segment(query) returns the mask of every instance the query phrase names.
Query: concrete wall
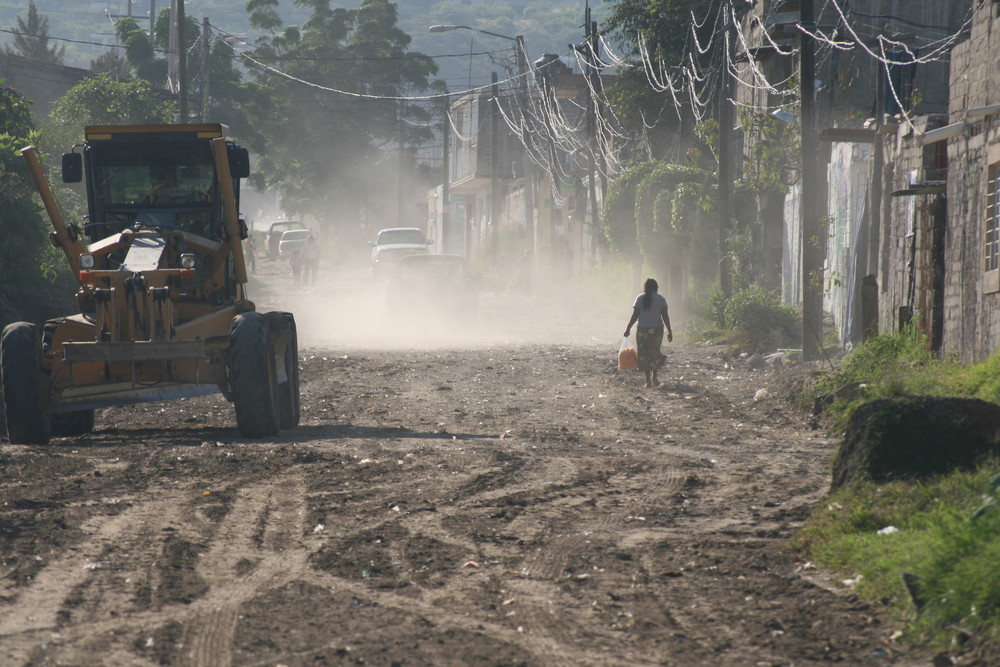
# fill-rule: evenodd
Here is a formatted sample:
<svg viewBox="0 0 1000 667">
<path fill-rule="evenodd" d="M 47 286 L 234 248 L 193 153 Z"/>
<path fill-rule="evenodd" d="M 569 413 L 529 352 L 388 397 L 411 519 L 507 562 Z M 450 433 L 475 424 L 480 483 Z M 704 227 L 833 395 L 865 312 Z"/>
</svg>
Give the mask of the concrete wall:
<svg viewBox="0 0 1000 667">
<path fill-rule="evenodd" d="M 52 104 L 72 87 L 91 74 L 88 70 L 52 64 L 11 54 L 0 53 L 0 78 L 5 79 L 5 85 L 18 91 L 33 102 L 32 113 L 36 119 L 47 115 L 51 112 Z"/>
</svg>

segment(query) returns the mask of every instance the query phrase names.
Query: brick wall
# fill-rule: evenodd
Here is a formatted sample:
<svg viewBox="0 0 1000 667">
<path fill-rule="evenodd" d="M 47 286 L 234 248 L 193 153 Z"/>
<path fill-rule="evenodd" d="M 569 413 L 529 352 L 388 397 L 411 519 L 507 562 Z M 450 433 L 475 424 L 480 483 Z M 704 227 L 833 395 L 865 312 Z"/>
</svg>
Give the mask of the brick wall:
<svg viewBox="0 0 1000 667">
<path fill-rule="evenodd" d="M 948 183 L 949 218 L 946 236 L 945 269 L 944 353 L 968 361 L 977 361 L 989 356 L 1000 343 L 1000 272 L 986 272 L 984 265 L 984 230 L 988 164 L 1000 162 L 1000 133 L 994 124 L 1000 117 L 997 113 L 976 118 L 967 117 L 967 110 L 1000 103 L 1000 36 L 996 32 L 1000 27 L 997 10 L 1000 5 L 993 0 L 977 0 L 977 9 L 969 40 L 957 46 L 952 52 L 950 114 L 951 123 L 966 122 L 961 133 L 948 141 L 949 174 Z"/>
</svg>

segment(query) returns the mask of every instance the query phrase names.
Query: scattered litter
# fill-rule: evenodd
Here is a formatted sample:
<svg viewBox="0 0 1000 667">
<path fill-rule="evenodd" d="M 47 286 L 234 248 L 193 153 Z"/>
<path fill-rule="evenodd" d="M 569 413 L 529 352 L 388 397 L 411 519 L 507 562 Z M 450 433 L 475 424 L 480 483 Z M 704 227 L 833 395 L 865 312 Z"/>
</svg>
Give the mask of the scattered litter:
<svg viewBox="0 0 1000 667">
<path fill-rule="evenodd" d="M 478 568 L 479 564 L 475 561 L 469 560 L 464 563 L 462 567 L 465 568 Z"/>
<path fill-rule="evenodd" d="M 899 532 L 898 528 L 890 525 L 878 530 L 876 534 L 883 535 L 887 535 L 894 534 Z"/>
<path fill-rule="evenodd" d="M 759 388 L 755 393 L 754 397 L 754 401 L 759 401 L 764 399 L 768 397 L 768 392 L 766 388 Z"/>
<path fill-rule="evenodd" d="M 325 526 L 323 523 L 319 523 L 314 527 L 313 532 L 315 534 L 323 533 L 325 530 Z"/>
<path fill-rule="evenodd" d="M 368 458 L 364 458 L 358 461 L 359 466 L 360 465 L 365 465 L 370 464 L 375 462 L 374 459 Z"/>
</svg>

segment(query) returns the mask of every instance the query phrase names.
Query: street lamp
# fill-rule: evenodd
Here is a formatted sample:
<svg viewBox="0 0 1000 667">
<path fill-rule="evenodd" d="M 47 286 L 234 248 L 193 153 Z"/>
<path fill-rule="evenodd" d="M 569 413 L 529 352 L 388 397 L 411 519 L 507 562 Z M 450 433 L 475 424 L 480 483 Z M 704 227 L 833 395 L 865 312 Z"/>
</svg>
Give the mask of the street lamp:
<svg viewBox="0 0 1000 667">
<path fill-rule="evenodd" d="M 523 42 L 523 36 L 512 37 L 493 32 L 475 28 L 470 26 L 460 25 L 446 25 L 434 25 L 429 27 L 427 31 L 434 33 L 446 32 L 461 29 L 471 30 L 477 32 L 512 41 L 519 42 Z"/>
<path fill-rule="evenodd" d="M 513 37 L 464 25 L 439 24 L 428 27 L 428 31 L 434 33 L 448 32 L 463 29 L 515 42 L 516 59 L 522 108 L 527 106 L 527 59 L 523 35 Z M 527 131 L 526 124 L 522 123 L 524 135 L 521 139 L 523 146 L 521 162 L 522 168 L 524 212 L 525 224 L 531 250 L 533 255 L 536 242 L 536 233 L 534 219 L 534 202 L 530 160 L 527 150 Z M 494 195 L 491 194 L 490 214 L 491 222 L 494 226 L 494 234 L 499 223 L 494 214 L 497 209 Z M 496 166 L 497 148 L 495 140 L 490 148 L 493 155 L 491 170 L 491 179 L 496 179 Z M 492 123 L 495 136 L 496 117 L 499 104 L 496 93 L 494 80 L 494 111 Z M 470 69 L 471 67 L 471 47 L 470 49 Z M 471 69 L 470 71 L 470 89 L 471 87 Z M 495 187 L 490 189 L 495 193 Z M 446 124 L 445 131 L 449 129 Z M 449 202 L 444 202 L 445 207 Z"/>
</svg>

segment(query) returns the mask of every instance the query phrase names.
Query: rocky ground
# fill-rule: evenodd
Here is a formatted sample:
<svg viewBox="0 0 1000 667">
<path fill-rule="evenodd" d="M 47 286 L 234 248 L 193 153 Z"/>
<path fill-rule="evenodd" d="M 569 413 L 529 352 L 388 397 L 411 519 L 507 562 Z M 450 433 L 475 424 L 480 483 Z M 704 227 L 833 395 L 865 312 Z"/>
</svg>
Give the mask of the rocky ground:
<svg viewBox="0 0 1000 667">
<path fill-rule="evenodd" d="M 273 438 L 251 441 L 238 436 L 231 405 L 219 396 L 103 410 L 94 434 L 41 447 L 0 445 L 0 663 L 15 665 L 817 665 L 917 665 L 930 660 L 894 644 L 894 628 L 840 582 L 825 579 L 788 547 L 788 539 L 827 490 L 834 442 L 786 403 L 790 369 L 751 370 L 747 361 L 727 361 L 714 346 L 671 344 L 662 387 L 644 390 L 639 372 L 618 372 L 613 360 L 632 298 L 616 309 L 552 294 L 483 294 L 477 324 L 428 334 L 426 323 L 397 320 L 380 308 L 385 295 L 362 273 L 322 269 L 319 286 L 295 287 L 281 266 L 260 261 L 252 288 L 262 310 L 293 310 L 301 335 L 302 425 Z"/>
</svg>

